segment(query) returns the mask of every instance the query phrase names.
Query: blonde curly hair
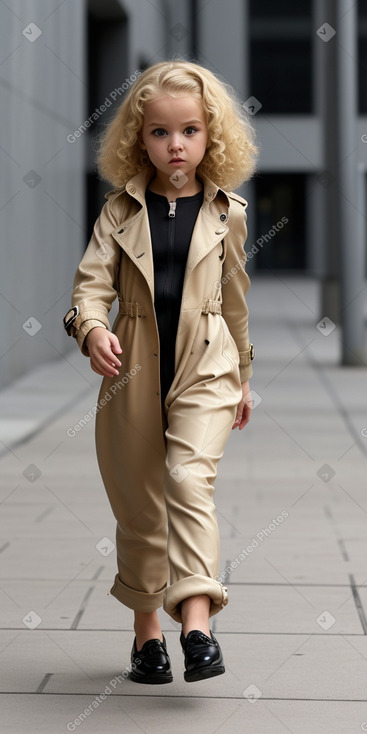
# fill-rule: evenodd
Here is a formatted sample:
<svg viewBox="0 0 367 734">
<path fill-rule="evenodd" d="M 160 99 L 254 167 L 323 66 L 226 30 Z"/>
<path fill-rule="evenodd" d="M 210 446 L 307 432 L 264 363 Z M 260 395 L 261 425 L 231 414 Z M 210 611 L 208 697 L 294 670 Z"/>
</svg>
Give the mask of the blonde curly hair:
<svg viewBox="0 0 367 734">
<path fill-rule="evenodd" d="M 222 189 L 231 191 L 251 178 L 255 170 L 256 160 L 259 150 L 255 143 L 255 130 L 233 87 L 218 78 L 212 72 L 196 63 L 180 58 L 157 63 L 142 72 L 105 128 L 96 138 L 97 167 L 101 178 L 109 182 L 115 187 L 121 187 L 144 167 L 152 165 L 146 151 L 140 147 L 139 134 L 144 124 L 144 104 L 163 93 L 173 96 L 190 95 L 201 100 L 206 119 L 208 135 L 208 146 L 203 158 L 197 168 L 197 175 L 201 172 Z"/>
</svg>

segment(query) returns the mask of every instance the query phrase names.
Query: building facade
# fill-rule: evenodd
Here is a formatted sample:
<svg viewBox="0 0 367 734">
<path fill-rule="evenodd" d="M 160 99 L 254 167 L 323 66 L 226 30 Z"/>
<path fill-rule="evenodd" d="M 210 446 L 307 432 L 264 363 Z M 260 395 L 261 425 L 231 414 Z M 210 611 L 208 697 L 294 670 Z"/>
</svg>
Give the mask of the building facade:
<svg viewBox="0 0 367 734">
<path fill-rule="evenodd" d="M 202 63 L 231 84 L 253 115 L 260 148 L 258 173 L 237 192 L 249 199 L 247 248 L 255 253 L 248 263 L 249 275 L 259 277 L 294 275 L 316 278 L 320 283 L 323 311 L 338 320 L 340 311 L 341 248 L 359 243 L 358 292 L 365 286 L 367 123 L 367 1 L 344 0 L 345 16 L 338 0 L 280 0 L 275 4 L 269 0 L 181 0 L 80 0 L 49 3 L 44 0 L 16 0 L 0 7 L 2 119 L 0 211 L 2 219 L 2 260 L 0 294 L 2 306 L 0 387 L 48 360 L 57 359 L 74 347 L 62 328 L 61 318 L 69 308 L 73 276 L 87 244 L 109 186 L 97 178 L 94 156 L 94 139 L 136 77 L 136 71 L 176 55 Z M 354 139 L 347 157 L 355 172 L 356 188 L 352 193 L 344 187 L 337 147 L 343 132 L 338 95 L 343 70 L 338 74 L 339 33 L 350 19 L 352 14 L 356 107 L 350 110 Z M 349 243 L 341 242 L 339 212 L 349 206 L 354 235 Z M 357 305 L 364 315 L 366 298 Z"/>
</svg>

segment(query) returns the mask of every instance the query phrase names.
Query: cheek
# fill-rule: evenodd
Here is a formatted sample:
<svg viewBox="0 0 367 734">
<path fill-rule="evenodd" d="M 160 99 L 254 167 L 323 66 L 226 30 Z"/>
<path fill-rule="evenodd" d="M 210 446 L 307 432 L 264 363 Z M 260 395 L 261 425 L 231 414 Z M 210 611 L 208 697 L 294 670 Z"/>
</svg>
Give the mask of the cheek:
<svg viewBox="0 0 367 734">
<path fill-rule="evenodd" d="M 162 154 L 162 146 L 159 141 L 155 141 L 150 143 L 150 154 L 153 156 L 160 157 Z"/>
<path fill-rule="evenodd" d="M 200 151 L 205 151 L 207 146 L 207 136 L 202 136 L 198 141 L 197 146 L 197 150 Z"/>
<path fill-rule="evenodd" d="M 162 138 L 156 137 L 152 137 L 149 141 L 149 146 L 153 151 L 156 150 L 158 151 L 162 146 Z"/>
</svg>

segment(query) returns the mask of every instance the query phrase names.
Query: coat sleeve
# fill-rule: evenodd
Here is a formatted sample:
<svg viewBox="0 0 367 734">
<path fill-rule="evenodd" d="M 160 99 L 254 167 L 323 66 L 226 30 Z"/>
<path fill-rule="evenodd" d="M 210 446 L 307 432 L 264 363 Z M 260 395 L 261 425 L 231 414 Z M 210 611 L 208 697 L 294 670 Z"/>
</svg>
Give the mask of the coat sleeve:
<svg viewBox="0 0 367 734">
<path fill-rule="evenodd" d="M 121 254 L 121 249 L 110 233 L 119 225 L 112 208 L 111 203 L 108 199 L 103 207 L 99 216 L 94 225 L 92 236 L 81 261 L 74 276 L 72 296 L 72 307 L 79 306 L 79 314 L 67 332 L 75 338 L 83 355 L 89 356 L 89 352 L 85 343 L 85 339 L 90 330 L 98 326 L 111 330 L 108 318 L 108 314 L 117 295 L 118 285 L 118 276 Z"/>
<path fill-rule="evenodd" d="M 246 300 L 246 295 L 252 283 L 245 269 L 247 257 L 244 248 L 247 238 L 247 214 L 245 208 L 248 203 L 243 200 L 244 204 L 231 201 L 231 205 L 235 204 L 233 212 L 230 217 L 229 231 L 226 237 L 226 254 L 223 262 L 222 291 L 222 314 L 238 349 L 240 360 L 239 366 L 241 383 L 245 382 L 253 376 L 248 324 L 249 316 L 249 311 Z"/>
</svg>

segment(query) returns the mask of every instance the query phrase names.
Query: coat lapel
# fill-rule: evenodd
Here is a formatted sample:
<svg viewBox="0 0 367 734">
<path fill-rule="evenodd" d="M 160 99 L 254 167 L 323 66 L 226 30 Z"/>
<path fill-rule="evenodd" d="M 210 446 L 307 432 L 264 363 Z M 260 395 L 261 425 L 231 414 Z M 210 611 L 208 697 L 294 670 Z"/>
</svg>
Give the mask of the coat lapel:
<svg viewBox="0 0 367 734">
<path fill-rule="evenodd" d="M 143 169 L 126 184 L 126 192 L 142 205 L 139 210 L 120 224 L 111 234 L 141 272 L 146 280 L 150 290 L 153 304 L 154 302 L 154 275 L 153 252 L 150 231 L 148 211 L 145 200 L 145 192 L 152 175 L 152 169 Z M 191 273 L 197 265 L 228 233 L 229 227 L 220 221 L 219 216 L 224 207 L 214 200 L 219 188 L 206 177 L 202 176 L 204 191 L 203 203 L 195 223 L 187 259 L 183 288 L 184 292 Z"/>
</svg>

